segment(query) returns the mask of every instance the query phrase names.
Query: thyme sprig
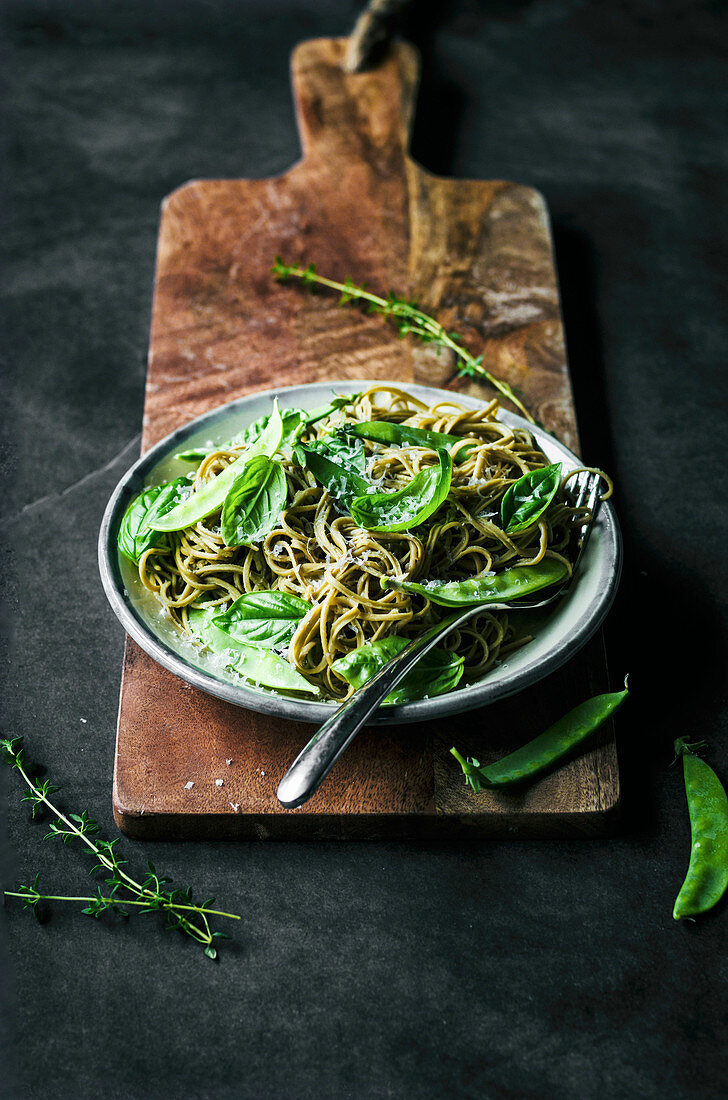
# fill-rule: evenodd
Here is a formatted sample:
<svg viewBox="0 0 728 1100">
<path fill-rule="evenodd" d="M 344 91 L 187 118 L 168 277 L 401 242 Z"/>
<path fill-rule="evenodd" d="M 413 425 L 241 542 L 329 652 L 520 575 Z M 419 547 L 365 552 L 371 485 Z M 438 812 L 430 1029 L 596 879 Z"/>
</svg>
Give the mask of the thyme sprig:
<svg viewBox="0 0 728 1100">
<path fill-rule="evenodd" d="M 353 302 L 366 302 L 368 312 L 381 314 L 395 320 L 401 339 L 410 334 L 438 349 L 446 348 L 452 351 L 459 362 L 458 376 L 484 378 L 503 396 L 512 402 L 531 423 L 535 422 L 528 410 L 509 384 L 493 376 L 483 365 L 483 356 L 474 356 L 460 343 L 461 337 L 458 332 L 449 332 L 435 319 L 422 311 L 416 302 L 408 300 L 391 292 L 384 298 L 355 283 L 348 277 L 343 283 L 318 274 L 313 263 L 305 267 L 287 264 L 277 255 L 270 271 L 278 281 L 284 282 L 292 278 L 300 279 L 304 285 L 309 287 L 322 286 L 340 292 L 339 304 L 344 305 Z"/>
<path fill-rule="evenodd" d="M 61 788 L 47 780 L 38 783 L 30 777 L 23 747 L 23 737 L 0 740 L 0 747 L 5 762 L 19 772 L 27 787 L 20 801 L 31 803 L 33 817 L 44 807 L 56 817 L 43 839 L 60 839 L 64 845 L 80 840 L 96 860 L 89 873 L 106 872 L 105 885 L 110 888 L 106 891 L 97 886 L 96 894 L 75 896 L 43 893 L 39 887 L 40 873 L 36 875 L 32 885 L 19 884 L 17 891 L 5 891 L 5 896 L 21 898 L 24 909 L 31 909 L 39 919 L 38 905 L 42 901 L 60 901 L 87 903 L 81 912 L 96 919 L 108 911 L 127 917 L 129 908 L 145 913 L 161 912 L 167 916 L 166 927 L 190 936 L 204 947 L 204 954 L 213 960 L 217 957 L 216 940 L 228 937 L 223 933 L 211 930 L 208 918 L 217 916 L 240 920 L 238 915 L 210 908 L 215 899 L 211 898 L 200 904 L 194 902 L 191 889 L 171 889 L 168 885 L 173 880 L 158 875 L 153 863 L 147 861 L 147 874 L 140 883 L 123 869 L 128 864 L 117 852 L 118 838 L 110 841 L 98 837 L 101 826 L 84 811 L 80 814 L 60 812 L 49 797 Z"/>
</svg>

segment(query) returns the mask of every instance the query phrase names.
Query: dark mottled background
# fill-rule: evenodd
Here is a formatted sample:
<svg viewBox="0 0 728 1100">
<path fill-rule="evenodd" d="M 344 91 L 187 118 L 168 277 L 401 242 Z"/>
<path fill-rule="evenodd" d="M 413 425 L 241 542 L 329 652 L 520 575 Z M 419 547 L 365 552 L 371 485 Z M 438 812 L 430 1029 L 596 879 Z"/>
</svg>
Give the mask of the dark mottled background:
<svg viewBox="0 0 728 1100">
<path fill-rule="evenodd" d="M 96 924 L 62 906 L 42 928 L 11 902 L 3 915 L 10 982 L 2 1012 L 12 1097 L 559 1097 L 715 1097 L 724 1095 L 728 906 L 692 926 L 676 927 L 670 910 L 687 862 L 689 836 L 680 771 L 668 767 L 675 735 L 706 736 L 714 763 L 728 779 L 725 360 L 726 19 L 724 4 L 713 2 L 534 0 L 422 3 L 407 29 L 426 59 L 413 151 L 427 168 L 457 176 L 516 179 L 542 189 L 552 210 L 574 380 L 586 456 L 614 472 L 626 542 L 626 576 L 607 633 L 614 684 L 630 669 L 634 696 L 618 722 L 625 804 L 622 829 L 613 840 L 568 843 L 126 844 L 135 864 L 146 859 L 245 915 L 218 966 L 190 944 L 158 932 L 153 919 Z M 299 155 L 286 73 L 288 53 L 300 38 L 346 33 L 359 7 L 349 0 L 5 0 L 0 6 L 3 72 L 3 338 L 6 477 L 2 496 L 3 572 L 11 640 L 3 693 L 5 730 L 23 734 L 73 807 L 87 807 L 113 836 L 110 785 L 123 636 L 100 589 L 95 563 L 95 536 L 107 496 L 138 450 L 157 220 L 161 197 L 189 177 L 264 176 L 281 172 Z M 82 889 L 88 881 L 80 854 L 48 844 L 19 801 L 15 777 L 3 773 L 8 826 L 2 854 L 6 881 L 30 880 L 39 868 L 48 887 Z"/>
</svg>

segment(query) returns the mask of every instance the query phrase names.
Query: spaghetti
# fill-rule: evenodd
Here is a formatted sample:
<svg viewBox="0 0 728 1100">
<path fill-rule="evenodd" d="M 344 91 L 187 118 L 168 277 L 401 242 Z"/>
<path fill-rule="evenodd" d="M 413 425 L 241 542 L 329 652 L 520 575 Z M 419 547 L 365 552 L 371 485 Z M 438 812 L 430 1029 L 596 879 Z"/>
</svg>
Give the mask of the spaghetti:
<svg viewBox="0 0 728 1100">
<path fill-rule="evenodd" d="M 392 635 L 410 640 L 449 613 L 422 595 L 385 587 L 386 581 L 462 580 L 489 576 L 511 567 L 538 563 L 548 556 L 566 562 L 574 526 L 583 524 L 586 513 L 571 502 L 568 483 L 577 470 L 562 479 L 551 502 L 536 522 L 510 535 L 501 524 L 500 506 L 507 489 L 522 476 L 549 465 L 527 429 L 510 427 L 497 419 L 498 401 L 474 411 L 449 400 L 430 406 L 395 386 L 381 383 L 352 398 L 318 423 L 305 426 L 299 442 L 310 445 L 356 424 L 379 420 L 459 437 L 451 448 L 452 476 L 447 497 L 431 516 L 411 530 L 378 532 L 362 528 L 288 447 L 276 456 L 287 476 L 287 502 L 275 525 L 257 546 L 225 546 L 220 528 L 220 510 L 144 551 L 138 562 L 140 578 L 184 633 L 194 636 L 188 612 L 194 607 L 214 608 L 222 614 L 242 594 L 275 591 L 304 599 L 311 608 L 300 620 L 284 654 L 291 665 L 326 697 L 340 701 L 354 690 L 334 664 L 358 648 Z M 464 683 L 478 680 L 510 650 L 529 639 L 517 638 L 506 612 L 484 612 L 445 638 L 444 646 L 464 659 Z M 367 480 L 379 493 L 400 490 L 439 459 L 435 447 L 364 441 Z M 193 494 L 242 455 L 246 447 L 230 444 L 208 453 L 197 469 Z"/>
</svg>

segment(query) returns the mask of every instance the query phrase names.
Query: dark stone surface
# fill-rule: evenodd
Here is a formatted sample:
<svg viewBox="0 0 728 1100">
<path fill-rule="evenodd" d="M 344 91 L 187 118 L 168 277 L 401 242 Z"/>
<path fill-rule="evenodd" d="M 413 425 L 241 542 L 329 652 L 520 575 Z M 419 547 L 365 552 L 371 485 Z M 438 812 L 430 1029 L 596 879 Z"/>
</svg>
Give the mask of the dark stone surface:
<svg viewBox="0 0 728 1100">
<path fill-rule="evenodd" d="M 687 863 L 689 835 L 680 771 L 668 767 L 675 735 L 706 736 L 713 764 L 728 778 L 725 413 L 728 397 L 725 363 L 726 20 L 719 3 L 628 0 L 615 6 L 564 0 L 420 5 L 410 29 L 427 62 L 413 149 L 425 167 L 458 176 L 517 179 L 543 189 L 553 214 L 574 379 L 586 457 L 614 472 L 626 542 L 626 571 L 607 633 L 614 683 L 631 670 L 634 696 L 618 721 L 625 803 L 621 832 L 610 840 L 574 843 L 125 845 L 133 865 L 146 859 L 245 917 L 217 966 L 191 944 L 159 932 L 153 919 L 96 924 L 60 905 L 42 928 L 11 901 L 2 916 L 12 985 L 3 1002 L 8 1095 L 30 1097 L 600 1097 L 716 1097 L 724 1094 L 728 908 L 724 905 L 695 926 L 677 927 L 670 911 Z M 5 284 L 3 294 L 7 469 L 3 495 L 4 575 L 12 639 L 4 686 L 5 730 L 27 736 L 28 751 L 61 785 L 69 807 L 87 807 L 111 835 L 110 782 L 123 637 L 96 579 L 95 539 L 105 500 L 138 448 L 158 207 L 162 196 L 189 177 L 265 176 L 284 170 L 298 155 L 287 77 L 287 53 L 303 37 L 346 33 L 359 6 L 328 0 L 146 2 L 139 0 L 6 0 L 1 9 L 6 85 L 3 127 Z M 2 772 L 8 824 L 2 852 L 5 882 L 30 881 L 39 868 L 47 888 L 84 890 L 88 882 L 81 854 L 41 841 L 44 831 L 19 804 L 15 776 Z"/>
</svg>

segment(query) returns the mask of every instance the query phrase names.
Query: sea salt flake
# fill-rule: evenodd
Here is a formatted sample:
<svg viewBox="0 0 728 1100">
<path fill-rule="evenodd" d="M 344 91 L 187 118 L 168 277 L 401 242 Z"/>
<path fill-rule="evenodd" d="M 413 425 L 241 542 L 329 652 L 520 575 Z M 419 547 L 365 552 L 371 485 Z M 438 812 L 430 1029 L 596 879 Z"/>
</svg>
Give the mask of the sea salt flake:
<svg viewBox="0 0 728 1100">
<path fill-rule="evenodd" d="M 214 784 L 218 787 L 222 787 L 224 781 L 221 779 L 216 779 Z"/>
<path fill-rule="evenodd" d="M 185 785 L 185 789 L 187 790 L 191 790 L 194 786 L 194 782 L 190 781 L 188 781 Z"/>
<path fill-rule="evenodd" d="M 87 722 L 87 719 L 85 718 L 80 718 L 80 722 L 84 724 L 88 723 Z"/>
<path fill-rule="evenodd" d="M 229 803 L 235 813 L 238 813 L 240 810 L 240 804 L 238 803 L 231 802 Z"/>
<path fill-rule="evenodd" d="M 226 759 L 226 765 L 230 766 L 231 765 L 233 761 L 231 757 L 230 759 Z"/>
</svg>

